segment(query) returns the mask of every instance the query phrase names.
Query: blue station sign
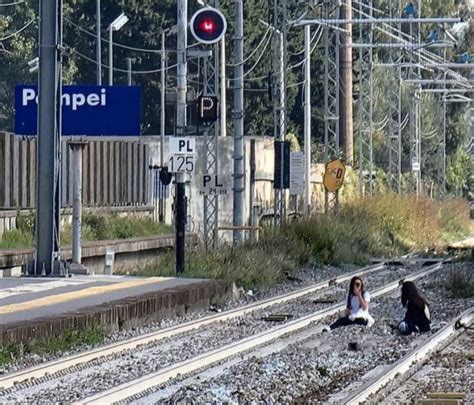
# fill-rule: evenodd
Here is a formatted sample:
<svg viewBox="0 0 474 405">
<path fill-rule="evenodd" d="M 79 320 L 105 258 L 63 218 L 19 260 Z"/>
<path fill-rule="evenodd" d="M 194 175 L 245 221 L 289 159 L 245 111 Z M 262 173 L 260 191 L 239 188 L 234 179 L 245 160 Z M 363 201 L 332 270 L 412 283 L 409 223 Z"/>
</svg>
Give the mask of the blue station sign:
<svg viewBox="0 0 474 405">
<path fill-rule="evenodd" d="M 140 86 L 121 86 L 71 85 L 63 87 L 61 100 L 62 108 L 62 135 L 69 136 L 136 136 L 140 134 Z M 20 135 L 37 135 L 38 89 L 38 85 L 15 85 L 15 134 Z"/>
</svg>

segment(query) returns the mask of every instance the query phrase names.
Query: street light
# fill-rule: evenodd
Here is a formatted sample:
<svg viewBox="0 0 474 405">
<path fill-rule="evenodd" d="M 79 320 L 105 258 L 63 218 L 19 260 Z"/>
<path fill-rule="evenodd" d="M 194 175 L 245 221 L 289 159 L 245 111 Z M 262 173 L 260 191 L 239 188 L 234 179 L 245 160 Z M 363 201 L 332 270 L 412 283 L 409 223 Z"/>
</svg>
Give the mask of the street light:
<svg viewBox="0 0 474 405">
<path fill-rule="evenodd" d="M 125 13 L 121 13 L 108 27 L 109 33 L 109 85 L 113 85 L 113 40 L 112 35 L 113 31 L 117 31 L 121 29 L 129 20 Z"/>
<path fill-rule="evenodd" d="M 36 57 L 28 62 L 29 70 L 30 73 L 33 73 L 38 71 L 39 69 L 39 57 Z"/>
</svg>

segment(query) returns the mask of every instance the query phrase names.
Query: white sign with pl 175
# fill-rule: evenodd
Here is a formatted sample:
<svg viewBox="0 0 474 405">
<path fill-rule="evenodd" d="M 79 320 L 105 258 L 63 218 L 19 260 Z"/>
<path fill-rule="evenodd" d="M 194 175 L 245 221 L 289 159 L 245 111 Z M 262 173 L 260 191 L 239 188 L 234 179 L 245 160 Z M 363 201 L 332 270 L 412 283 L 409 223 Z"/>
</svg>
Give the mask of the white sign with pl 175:
<svg viewBox="0 0 474 405">
<path fill-rule="evenodd" d="M 168 168 L 169 172 L 174 173 L 190 173 L 194 172 L 195 162 L 195 139 L 190 137 L 169 137 L 169 146 L 170 156 L 168 164 Z"/>
</svg>

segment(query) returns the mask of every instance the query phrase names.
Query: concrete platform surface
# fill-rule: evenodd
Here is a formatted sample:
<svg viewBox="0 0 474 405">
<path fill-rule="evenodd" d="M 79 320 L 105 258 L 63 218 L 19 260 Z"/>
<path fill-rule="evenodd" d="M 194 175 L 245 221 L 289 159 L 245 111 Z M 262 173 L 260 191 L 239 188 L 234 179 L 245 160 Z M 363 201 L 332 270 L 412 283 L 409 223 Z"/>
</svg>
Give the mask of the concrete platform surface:
<svg viewBox="0 0 474 405">
<path fill-rule="evenodd" d="M 0 278 L 0 325 L 43 317 L 53 316 L 79 310 L 87 307 L 96 306 L 130 297 L 138 296 L 180 286 L 189 286 L 206 281 L 199 279 L 153 277 L 101 276 L 78 276 L 67 278 Z"/>
</svg>

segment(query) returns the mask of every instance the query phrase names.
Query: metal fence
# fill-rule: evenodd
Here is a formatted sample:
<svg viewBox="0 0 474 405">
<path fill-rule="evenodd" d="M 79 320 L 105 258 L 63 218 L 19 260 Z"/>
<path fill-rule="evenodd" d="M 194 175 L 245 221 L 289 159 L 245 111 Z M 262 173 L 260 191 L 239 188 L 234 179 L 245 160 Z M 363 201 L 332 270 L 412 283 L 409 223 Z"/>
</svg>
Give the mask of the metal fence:
<svg viewBox="0 0 474 405">
<path fill-rule="evenodd" d="M 83 163 L 83 203 L 87 206 L 111 206 L 146 205 L 148 200 L 149 156 L 149 146 L 138 141 L 120 141 L 103 139 L 90 141 L 84 148 Z M 34 207 L 36 198 L 36 142 L 35 138 L 25 139 L 9 133 L 0 133 L 0 208 L 20 208 L 25 209 Z M 62 179 L 61 190 L 62 206 L 72 206 L 72 171 L 70 167 L 72 160 L 72 154 L 66 141 L 62 141 L 61 145 L 62 155 L 61 169 Z"/>
</svg>

